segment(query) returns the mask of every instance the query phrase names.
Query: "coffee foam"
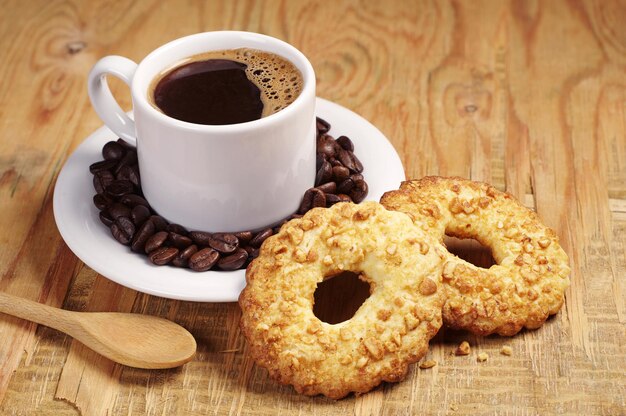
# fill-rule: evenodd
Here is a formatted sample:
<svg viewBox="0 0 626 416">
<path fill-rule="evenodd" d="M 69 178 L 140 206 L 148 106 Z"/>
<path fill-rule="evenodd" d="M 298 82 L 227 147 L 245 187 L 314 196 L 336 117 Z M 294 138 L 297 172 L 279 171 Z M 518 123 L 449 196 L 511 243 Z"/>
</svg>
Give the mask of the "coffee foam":
<svg viewBox="0 0 626 416">
<path fill-rule="evenodd" d="M 149 91 L 149 98 L 154 107 L 158 109 L 154 101 L 154 90 L 159 81 L 172 70 L 186 64 L 193 62 L 214 59 L 226 59 L 243 63 L 247 65 L 246 72 L 247 77 L 258 86 L 261 92 L 261 99 L 264 105 L 262 117 L 266 117 L 283 109 L 293 102 L 301 93 L 303 86 L 303 76 L 293 63 L 278 55 L 268 52 L 247 48 L 238 49 L 217 50 L 191 56 L 164 71 L 152 81 Z"/>
</svg>

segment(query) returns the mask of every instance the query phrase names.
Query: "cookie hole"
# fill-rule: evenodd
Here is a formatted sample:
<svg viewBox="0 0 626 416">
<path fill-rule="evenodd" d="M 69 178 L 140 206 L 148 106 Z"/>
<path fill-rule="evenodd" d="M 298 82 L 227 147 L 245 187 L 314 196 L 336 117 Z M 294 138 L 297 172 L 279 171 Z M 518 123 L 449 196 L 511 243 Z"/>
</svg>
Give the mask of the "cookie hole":
<svg viewBox="0 0 626 416">
<path fill-rule="evenodd" d="M 489 247 L 482 244 L 478 241 L 472 238 L 462 239 L 452 236 L 446 235 L 444 238 L 444 242 L 449 252 L 466 261 L 478 267 L 487 269 L 496 264 L 497 264 Z"/>
<path fill-rule="evenodd" d="M 329 324 L 335 324 L 343 322 L 352 318 L 356 312 L 370 295 L 370 287 L 368 283 L 359 279 L 358 274 L 350 271 L 346 271 L 329 278 L 318 284 L 314 296 L 314 303 L 313 312 L 318 319 Z"/>
</svg>

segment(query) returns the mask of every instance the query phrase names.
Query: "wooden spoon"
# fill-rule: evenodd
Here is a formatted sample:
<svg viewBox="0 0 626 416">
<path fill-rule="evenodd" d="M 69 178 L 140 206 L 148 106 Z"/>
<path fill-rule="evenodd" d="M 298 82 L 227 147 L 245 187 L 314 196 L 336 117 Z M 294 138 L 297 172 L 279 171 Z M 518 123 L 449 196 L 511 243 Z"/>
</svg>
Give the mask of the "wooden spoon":
<svg viewBox="0 0 626 416">
<path fill-rule="evenodd" d="M 149 369 L 160 369 L 177 367 L 191 360 L 196 353 L 196 341 L 187 330 L 175 323 L 165 319 L 148 315 L 126 313 L 82 312 L 74 312 L 56 308 L 0 292 L 0 312 L 38 323 L 56 329 L 69 335 L 100 354 L 118 363 L 133 367 Z"/>
</svg>

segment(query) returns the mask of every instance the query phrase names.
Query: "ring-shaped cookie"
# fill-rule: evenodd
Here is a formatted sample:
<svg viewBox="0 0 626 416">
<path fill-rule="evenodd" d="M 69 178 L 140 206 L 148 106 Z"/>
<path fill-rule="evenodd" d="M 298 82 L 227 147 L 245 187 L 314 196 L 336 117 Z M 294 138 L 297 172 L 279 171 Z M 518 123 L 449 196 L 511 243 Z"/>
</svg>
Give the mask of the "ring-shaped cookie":
<svg viewBox="0 0 626 416">
<path fill-rule="evenodd" d="M 440 328 L 442 303 L 441 276 L 445 251 L 438 242 L 412 223 L 408 215 L 386 210 L 377 202 L 366 202 L 361 204 L 339 203 L 327 209 L 320 208 L 311 210 L 302 218 L 293 220 L 283 226 L 279 233 L 264 242 L 259 257 L 252 262 L 246 273 L 247 285 L 238 299 L 242 310 L 241 328 L 248 341 L 251 355 L 258 364 L 268 369 L 270 376 L 284 384 L 292 384 L 298 392 L 308 395 L 323 394 L 336 400 L 352 392 L 365 393 L 383 381 L 398 381 L 404 378 L 409 364 L 418 360 L 426 353 L 429 341 Z M 337 324 L 321 322 L 313 313 L 314 293 L 318 283 L 343 271 L 354 271 L 370 285 L 370 295 L 351 319 Z"/>
<path fill-rule="evenodd" d="M 416 225 L 429 232 L 440 241 L 447 235 L 463 239 L 472 238 L 490 248 L 496 264 L 487 269 L 481 268 L 450 254 L 443 270 L 443 282 L 447 297 L 443 310 L 444 324 L 450 327 L 467 330 L 480 335 L 495 333 L 509 336 L 515 334 L 523 327 L 533 329 L 542 325 L 549 315 L 557 313 L 564 301 L 564 292 L 569 284 L 569 274 L 568 257 L 559 244 L 555 232 L 541 223 L 536 213 L 520 204 L 516 199 L 488 184 L 459 178 L 426 177 L 421 179 L 403 182 L 399 190 L 388 192 L 381 197 L 381 203 L 388 209 L 404 212 L 410 215 Z"/>
</svg>

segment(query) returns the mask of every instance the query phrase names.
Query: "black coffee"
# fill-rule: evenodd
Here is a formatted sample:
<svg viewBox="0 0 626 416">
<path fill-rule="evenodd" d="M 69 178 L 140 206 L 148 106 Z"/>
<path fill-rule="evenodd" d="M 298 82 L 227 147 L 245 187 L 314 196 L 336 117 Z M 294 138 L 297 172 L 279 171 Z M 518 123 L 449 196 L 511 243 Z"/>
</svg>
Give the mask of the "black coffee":
<svg viewBox="0 0 626 416">
<path fill-rule="evenodd" d="M 155 106 L 168 116 L 184 121 L 198 124 L 215 125 L 235 124 L 255 120 L 269 115 L 281 110 L 296 99 L 302 88 L 302 76 L 292 63 L 275 54 L 249 49 L 237 49 L 210 52 L 191 57 L 178 66 L 154 80 L 149 93 Z"/>
</svg>

